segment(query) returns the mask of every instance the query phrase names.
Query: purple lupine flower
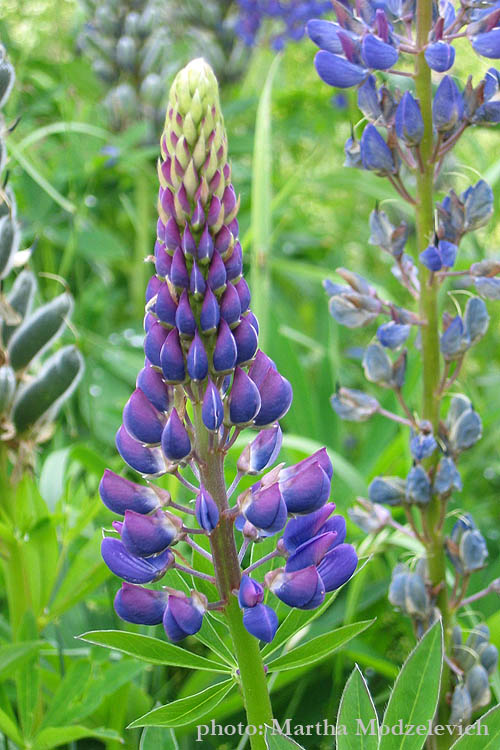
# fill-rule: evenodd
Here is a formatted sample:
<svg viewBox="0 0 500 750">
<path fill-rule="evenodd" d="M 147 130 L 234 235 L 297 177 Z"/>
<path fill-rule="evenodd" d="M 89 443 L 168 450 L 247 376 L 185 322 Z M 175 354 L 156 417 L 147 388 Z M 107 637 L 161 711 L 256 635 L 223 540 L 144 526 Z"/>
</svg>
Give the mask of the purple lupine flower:
<svg viewBox="0 0 500 750">
<path fill-rule="evenodd" d="M 445 76 L 440 83 L 435 93 L 432 106 L 433 116 L 433 120 L 437 130 L 445 133 L 454 129 L 460 122 L 463 116 L 464 108 L 463 97 L 454 80 L 449 76 Z"/>
<path fill-rule="evenodd" d="M 403 141 L 406 145 L 412 147 L 417 145 L 421 142 L 424 131 L 424 124 L 419 104 L 414 98 L 410 92 L 406 91 L 400 101 L 396 111 L 395 122 L 396 132 L 399 139 Z"/>
<path fill-rule="evenodd" d="M 100 484 L 101 497 L 109 509 L 125 518 L 112 524 L 119 537 L 106 536 L 102 544 L 102 555 L 109 568 L 126 582 L 115 598 L 115 610 L 127 621 L 152 625 L 163 621 L 167 638 L 176 642 L 199 631 L 209 605 L 204 595 L 194 590 L 190 595 L 170 588 L 154 591 L 139 585 L 158 581 L 173 567 L 181 576 L 200 577 L 213 583 L 231 581 L 231 589 L 218 591 L 222 602 L 237 594 L 245 627 L 254 636 L 269 643 L 276 631 L 279 619 L 271 607 L 263 604 L 264 588 L 272 586 L 266 577 L 263 583 L 234 568 L 229 575 L 214 575 L 178 564 L 171 548 L 185 541 L 211 561 L 217 574 L 216 560 L 189 535 L 203 532 L 213 546 L 222 535 L 226 554 L 239 564 L 235 544 L 241 535 L 240 559 L 244 559 L 247 545 L 273 535 L 277 537 L 275 554 L 286 559 L 277 598 L 307 609 L 322 603 L 326 589 L 317 569 L 335 549 L 340 549 L 340 571 L 349 567 L 355 551 L 345 543 L 345 520 L 331 514 L 335 506 L 327 504 L 333 470 L 325 448 L 291 467 L 273 466 L 281 449 L 282 433 L 278 421 L 288 412 L 292 399 L 292 388 L 271 359 L 258 348 L 258 323 L 252 312 L 250 291 L 242 273 L 242 252 L 238 237 L 238 199 L 232 185 L 225 132 L 219 107 L 216 81 L 208 65 L 198 59 L 178 74 L 172 87 L 161 145 L 157 234 L 154 257 L 156 272 L 148 284 L 145 324 L 145 364 L 138 376 L 136 389 L 127 403 L 116 439 L 117 449 L 129 467 L 150 482 L 144 487 L 107 470 Z M 222 462 L 243 426 L 259 432 L 241 453 L 230 495 L 243 475 L 260 475 L 260 480 L 240 494 L 233 508 L 223 487 L 203 477 L 210 458 Z M 173 502 L 169 493 L 153 484 L 151 479 L 169 472 L 194 493 L 195 509 Z M 349 280 L 352 289 L 360 287 L 367 305 L 375 301 L 360 276 Z M 196 518 L 199 530 L 184 522 L 183 512 Z M 325 571 L 330 591 L 333 585 L 329 565 Z M 314 588 L 307 590 L 302 567 Z M 239 588 L 233 581 L 241 576 Z"/>
<path fill-rule="evenodd" d="M 299 41 L 303 38 L 307 21 L 315 16 L 320 16 L 332 9 L 330 3 L 323 0 L 281 0 L 277 2 L 273 0 L 238 0 L 238 8 L 239 12 L 235 29 L 239 37 L 249 46 L 253 46 L 257 41 L 262 24 L 269 19 L 279 23 L 280 31 L 271 38 L 271 47 L 277 51 L 281 50 L 288 41 Z"/>
<path fill-rule="evenodd" d="M 361 158 L 364 168 L 382 175 L 394 174 L 397 170 L 393 153 L 374 125 L 368 124 L 363 132 L 360 143 L 361 151 Z"/>
<path fill-rule="evenodd" d="M 453 46 L 443 41 L 438 41 L 431 44 L 429 44 L 425 50 L 425 58 L 430 68 L 435 71 L 440 73 L 448 71 L 453 66 L 455 59 L 455 50 Z"/>
<path fill-rule="evenodd" d="M 444 268 L 448 268 L 453 266 L 457 257 L 458 248 L 455 244 L 445 240 L 441 240 L 435 245 L 431 245 L 422 252 L 419 257 L 420 261 L 431 271 L 438 271 Z"/>
</svg>

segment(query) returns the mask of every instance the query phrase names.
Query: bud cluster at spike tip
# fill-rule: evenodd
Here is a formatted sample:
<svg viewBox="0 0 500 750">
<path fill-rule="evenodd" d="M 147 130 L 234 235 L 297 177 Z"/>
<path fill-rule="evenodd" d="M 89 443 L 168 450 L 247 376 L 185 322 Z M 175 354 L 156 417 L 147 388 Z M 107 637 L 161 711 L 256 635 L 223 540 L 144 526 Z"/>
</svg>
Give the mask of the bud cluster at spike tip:
<svg viewBox="0 0 500 750">
<path fill-rule="evenodd" d="M 232 593 L 238 596 L 246 629 L 255 637 L 270 642 L 279 622 L 271 606 L 262 602 L 265 586 L 290 606 L 309 608 L 320 605 L 326 593 L 335 590 L 351 577 L 358 563 L 354 548 L 345 542 L 345 520 L 332 512 L 335 506 L 328 503 L 333 469 L 325 448 L 291 467 L 274 466 L 283 442 L 279 421 L 291 406 L 291 384 L 279 373 L 274 362 L 258 348 L 258 324 L 250 309 L 250 293 L 243 276 L 241 246 L 238 240 L 238 200 L 233 186 L 216 80 L 208 63 L 198 58 L 180 71 L 172 85 L 161 144 L 157 236 L 154 254 L 156 271 L 147 285 L 144 347 L 147 360 L 123 413 L 123 422 L 116 436 L 117 449 L 128 466 L 149 482 L 141 485 L 106 470 L 99 488 L 104 504 L 123 519 L 113 522 L 113 530 L 102 541 L 102 554 L 107 566 L 125 582 L 115 598 L 116 613 L 127 621 L 149 625 L 163 623 L 168 638 L 175 642 L 198 631 L 210 603 L 201 593 L 145 588 L 145 584 L 157 583 L 177 565 L 176 545 L 195 544 L 190 523 L 186 526 L 168 492 L 157 487 L 150 480 L 169 472 L 178 477 L 188 464 L 197 474 L 197 429 L 210 438 L 214 450 L 224 456 L 232 436 L 245 426 L 259 431 L 239 455 L 236 480 L 245 475 L 261 478 L 239 495 L 232 511 L 235 538 L 242 546 L 276 535 L 275 553 L 286 561 L 275 577 L 258 582 L 243 571 L 241 589 Z M 220 527 L 221 509 L 204 484 L 196 487 L 189 482 L 195 496 L 186 511 L 208 539 Z M 191 403 L 200 411 L 202 424 L 192 424 Z"/>
</svg>

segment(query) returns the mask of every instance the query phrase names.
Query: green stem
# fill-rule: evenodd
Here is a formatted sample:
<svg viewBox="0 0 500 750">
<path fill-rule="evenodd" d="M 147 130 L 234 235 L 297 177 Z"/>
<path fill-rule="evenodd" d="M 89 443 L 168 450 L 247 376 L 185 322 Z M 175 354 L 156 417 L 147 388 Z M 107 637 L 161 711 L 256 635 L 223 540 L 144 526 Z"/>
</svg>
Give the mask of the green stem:
<svg viewBox="0 0 500 750">
<path fill-rule="evenodd" d="M 424 125 L 424 135 L 421 143 L 422 169 L 417 172 L 417 195 L 416 218 L 418 255 L 434 240 L 434 166 L 432 158 L 433 147 L 432 96 L 431 71 L 426 62 L 423 50 L 432 26 L 432 0 L 417 0 L 417 45 L 421 52 L 417 55 L 415 72 L 416 92 L 419 99 Z M 439 391 L 441 363 L 440 358 L 439 331 L 438 288 L 427 268 L 420 263 L 419 272 L 421 288 L 419 314 L 426 323 L 422 327 L 423 384 L 422 417 L 432 423 L 435 434 L 439 433 L 440 401 Z M 445 649 L 448 645 L 450 634 L 450 616 L 446 578 L 446 562 L 443 536 L 439 524 L 441 516 L 441 499 L 434 495 L 425 513 L 428 530 L 427 555 L 430 581 L 437 594 L 437 603 L 442 616 L 445 635 Z M 449 707 L 445 698 L 450 686 L 450 670 L 444 663 L 438 714 L 439 723 L 446 723 L 449 716 Z M 451 743 L 446 737 L 437 737 L 439 748 L 448 747 Z M 437 458 L 429 460 L 428 470 L 434 470 Z"/>
<path fill-rule="evenodd" d="M 244 627 L 242 613 L 232 590 L 239 588 L 241 573 L 235 541 L 233 521 L 222 514 L 228 507 L 224 473 L 224 457 L 220 452 L 209 450 L 209 434 L 203 424 L 201 417 L 201 404 L 195 404 L 194 409 L 194 423 L 196 438 L 196 447 L 200 462 L 200 470 L 202 482 L 217 504 L 221 516 L 219 524 L 209 537 L 214 563 L 216 582 L 221 600 L 228 601 L 224 610 L 238 665 L 241 685 L 248 724 L 259 729 L 272 724 L 273 717 L 266 677 L 257 639 L 250 635 Z M 267 750 L 264 736 L 257 734 L 250 738 L 251 750 Z"/>
</svg>

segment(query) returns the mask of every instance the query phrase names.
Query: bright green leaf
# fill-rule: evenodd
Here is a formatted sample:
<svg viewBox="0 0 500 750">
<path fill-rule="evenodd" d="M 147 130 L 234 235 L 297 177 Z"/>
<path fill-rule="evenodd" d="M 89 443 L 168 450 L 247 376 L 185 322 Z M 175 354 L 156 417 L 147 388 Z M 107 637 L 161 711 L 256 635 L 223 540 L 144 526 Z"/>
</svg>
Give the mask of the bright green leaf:
<svg viewBox="0 0 500 750">
<path fill-rule="evenodd" d="M 168 729 L 161 727 L 150 726 L 145 728 L 142 733 L 139 748 L 139 750 L 157 750 L 161 747 L 161 750 L 180 750 L 173 729 Z"/>
<path fill-rule="evenodd" d="M 159 639 L 139 634 L 114 630 L 104 630 L 100 631 L 91 631 L 80 636 L 81 639 L 97 645 L 111 648 L 151 663 L 183 667 L 187 668 L 214 672 L 229 673 L 231 670 L 223 665 L 193 653 L 188 650 Z"/>
<path fill-rule="evenodd" d="M 371 620 L 347 625 L 317 637 L 280 656 L 269 663 L 268 666 L 269 672 L 288 670 L 311 665 L 316 662 L 325 658 L 356 636 L 368 628 L 375 620 Z"/>
<path fill-rule="evenodd" d="M 346 727 L 346 734 L 339 733 L 337 737 L 337 750 L 376 750 L 378 745 L 378 718 L 368 686 L 358 666 L 356 666 L 347 682 L 340 703 L 337 724 L 337 730 L 341 727 Z M 360 728 L 358 721 L 362 721 L 363 727 L 369 727 L 367 734 L 359 732 Z M 370 733 L 371 726 L 369 722 L 373 722 L 374 731 Z"/>
<path fill-rule="evenodd" d="M 480 719 L 468 728 L 471 734 L 465 734 L 456 741 L 452 746 L 451 750 L 497 750 L 500 746 L 500 705 L 497 705 L 484 714 Z"/>
<path fill-rule="evenodd" d="M 304 750 L 303 748 L 290 738 L 284 735 L 276 733 L 276 730 L 268 727 L 266 729 L 265 738 L 267 750 L 293 750 L 293 748 L 300 748 L 300 750 Z"/>
<path fill-rule="evenodd" d="M 179 727 L 193 724 L 211 712 L 229 693 L 235 685 L 234 681 L 230 679 L 212 686 L 198 693 L 154 709 L 130 724 L 129 728 L 148 726 Z"/>
<path fill-rule="evenodd" d="M 11 718 L 0 708 L 0 731 L 9 738 L 13 740 L 17 745 L 21 746 L 23 741 L 20 733 L 17 726 Z"/>
<path fill-rule="evenodd" d="M 116 731 L 103 728 L 89 728 L 82 726 L 68 727 L 53 727 L 42 730 L 36 737 L 32 750 L 49 750 L 54 747 L 79 740 L 86 737 L 93 737 L 104 740 L 112 740 L 124 743 L 122 739 Z"/>
<path fill-rule="evenodd" d="M 443 655 L 443 636 L 442 625 L 439 620 L 427 632 L 406 660 L 398 677 L 385 712 L 382 725 L 392 729 L 402 721 L 403 730 L 406 725 L 427 725 L 434 716 L 439 695 Z M 426 734 L 395 734 L 391 733 L 381 735 L 379 750 L 421 750 L 426 740 Z"/>
<path fill-rule="evenodd" d="M 17 669 L 31 659 L 32 656 L 38 652 L 40 648 L 44 645 L 42 641 L 24 641 L 26 642 L 10 644 L 0 647 L 0 679 L 2 680 L 7 678 L 14 674 Z"/>
</svg>

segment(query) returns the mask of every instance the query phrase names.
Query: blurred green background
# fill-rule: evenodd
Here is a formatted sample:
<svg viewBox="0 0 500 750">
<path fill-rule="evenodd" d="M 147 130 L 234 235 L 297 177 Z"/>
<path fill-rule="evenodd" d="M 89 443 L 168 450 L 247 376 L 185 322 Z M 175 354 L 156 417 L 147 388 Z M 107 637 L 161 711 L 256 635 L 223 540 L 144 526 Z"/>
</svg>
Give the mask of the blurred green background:
<svg viewBox="0 0 500 750">
<path fill-rule="evenodd" d="M 21 119 L 8 139 L 10 180 L 16 189 L 25 246 L 36 243 L 32 266 L 40 273 L 41 296 L 49 298 L 59 291 L 59 276 L 66 280 L 76 301 L 72 332 L 86 359 L 86 373 L 76 394 L 64 410 L 61 429 L 39 451 L 37 469 L 42 497 L 58 516 L 66 560 L 60 573 L 70 605 L 60 608 L 46 634 L 58 648 L 43 666 L 48 691 L 58 689 L 58 660 L 86 662 L 103 697 L 88 721 L 123 732 L 123 727 L 154 704 L 186 695 L 209 683 L 204 674 L 118 661 L 106 651 L 84 647 L 73 636 L 90 629 L 116 627 L 135 629 L 118 621 L 110 605 L 118 584 L 99 561 L 99 528 L 112 520 L 97 498 L 97 484 L 104 467 L 122 470 L 114 446 L 114 434 L 142 361 L 142 296 L 148 272 L 142 257 L 153 250 L 156 221 L 156 145 L 144 144 L 146 125 L 137 122 L 120 134 L 110 133 L 101 101 L 105 90 L 75 46 L 83 14 L 74 0 L 3 0 L 0 12 L 0 36 L 16 69 L 17 83 L 6 110 L 7 125 Z M 365 388 L 359 357 L 376 329 L 343 330 L 330 318 L 321 281 L 343 265 L 369 278 L 384 295 L 408 306 L 408 299 L 390 272 L 390 259 L 368 243 L 368 214 L 378 202 L 395 222 L 408 217 L 406 207 L 384 181 L 371 174 L 343 168 L 343 144 L 360 115 L 350 92 L 343 107 L 331 102 L 334 92 L 319 81 L 313 66 L 314 46 L 306 40 L 288 46 L 278 64 L 272 94 L 272 207 L 269 251 L 266 261 L 272 284 L 263 301 L 268 319 L 263 332 L 268 352 L 294 387 L 294 403 L 283 424 L 286 436 L 284 458 L 296 460 L 320 443 L 328 446 L 334 463 L 333 499 L 343 514 L 377 473 L 406 475 L 410 459 L 407 433 L 379 417 L 362 426 L 340 422 L 328 402 L 336 384 Z M 321 633 L 334 625 L 375 616 L 378 622 L 340 654 L 291 677 L 280 676 L 274 688 L 276 713 L 306 724 L 334 714 L 348 670 L 354 661 L 361 665 L 380 706 L 387 698 L 388 686 L 413 642 L 410 623 L 398 616 L 387 603 L 386 592 L 395 561 L 415 555 L 402 538 L 384 532 L 374 541 L 349 524 L 349 537 L 373 558 L 314 629 Z M 490 332 L 468 358 L 456 388 L 471 397 L 484 422 L 484 438 L 462 461 L 464 488 L 451 507 L 472 512 L 488 543 L 491 566 L 475 577 L 470 593 L 500 574 L 499 494 L 500 490 L 500 309 L 490 302 Z M 247 262 L 252 252 L 251 221 L 252 158 L 258 101 L 274 54 L 264 45 L 254 50 L 245 77 L 222 91 L 235 188 L 241 195 L 240 228 Z M 495 191 L 495 217 L 486 229 L 466 238 L 457 268 L 499 253 L 500 156 L 498 130 L 469 129 L 443 171 L 442 188 L 463 190 L 483 176 Z M 478 79 L 487 67 L 458 43 L 455 72 Z M 493 642 L 500 647 L 500 618 L 496 596 L 479 602 L 477 612 L 491 624 Z M 419 408 L 418 353 L 411 350 L 405 394 L 410 407 Z M 229 716 L 236 704 L 232 698 L 216 710 L 215 720 Z M 124 733 L 128 749 L 139 746 L 136 730 Z M 71 589 L 89 590 L 76 606 L 71 606 Z M 232 741 L 206 740 L 204 747 L 233 748 Z M 180 748 L 193 747 L 189 732 L 179 731 Z M 384 407 L 394 409 L 392 393 L 378 393 Z M 0 637 L 8 640 L 7 621 L 0 619 Z M 79 747 L 97 747 L 97 740 L 79 740 Z M 172 61 L 179 52 L 172 42 Z M 450 296 L 446 309 L 455 309 Z M 109 750 L 119 745 L 108 740 Z"/>
</svg>

